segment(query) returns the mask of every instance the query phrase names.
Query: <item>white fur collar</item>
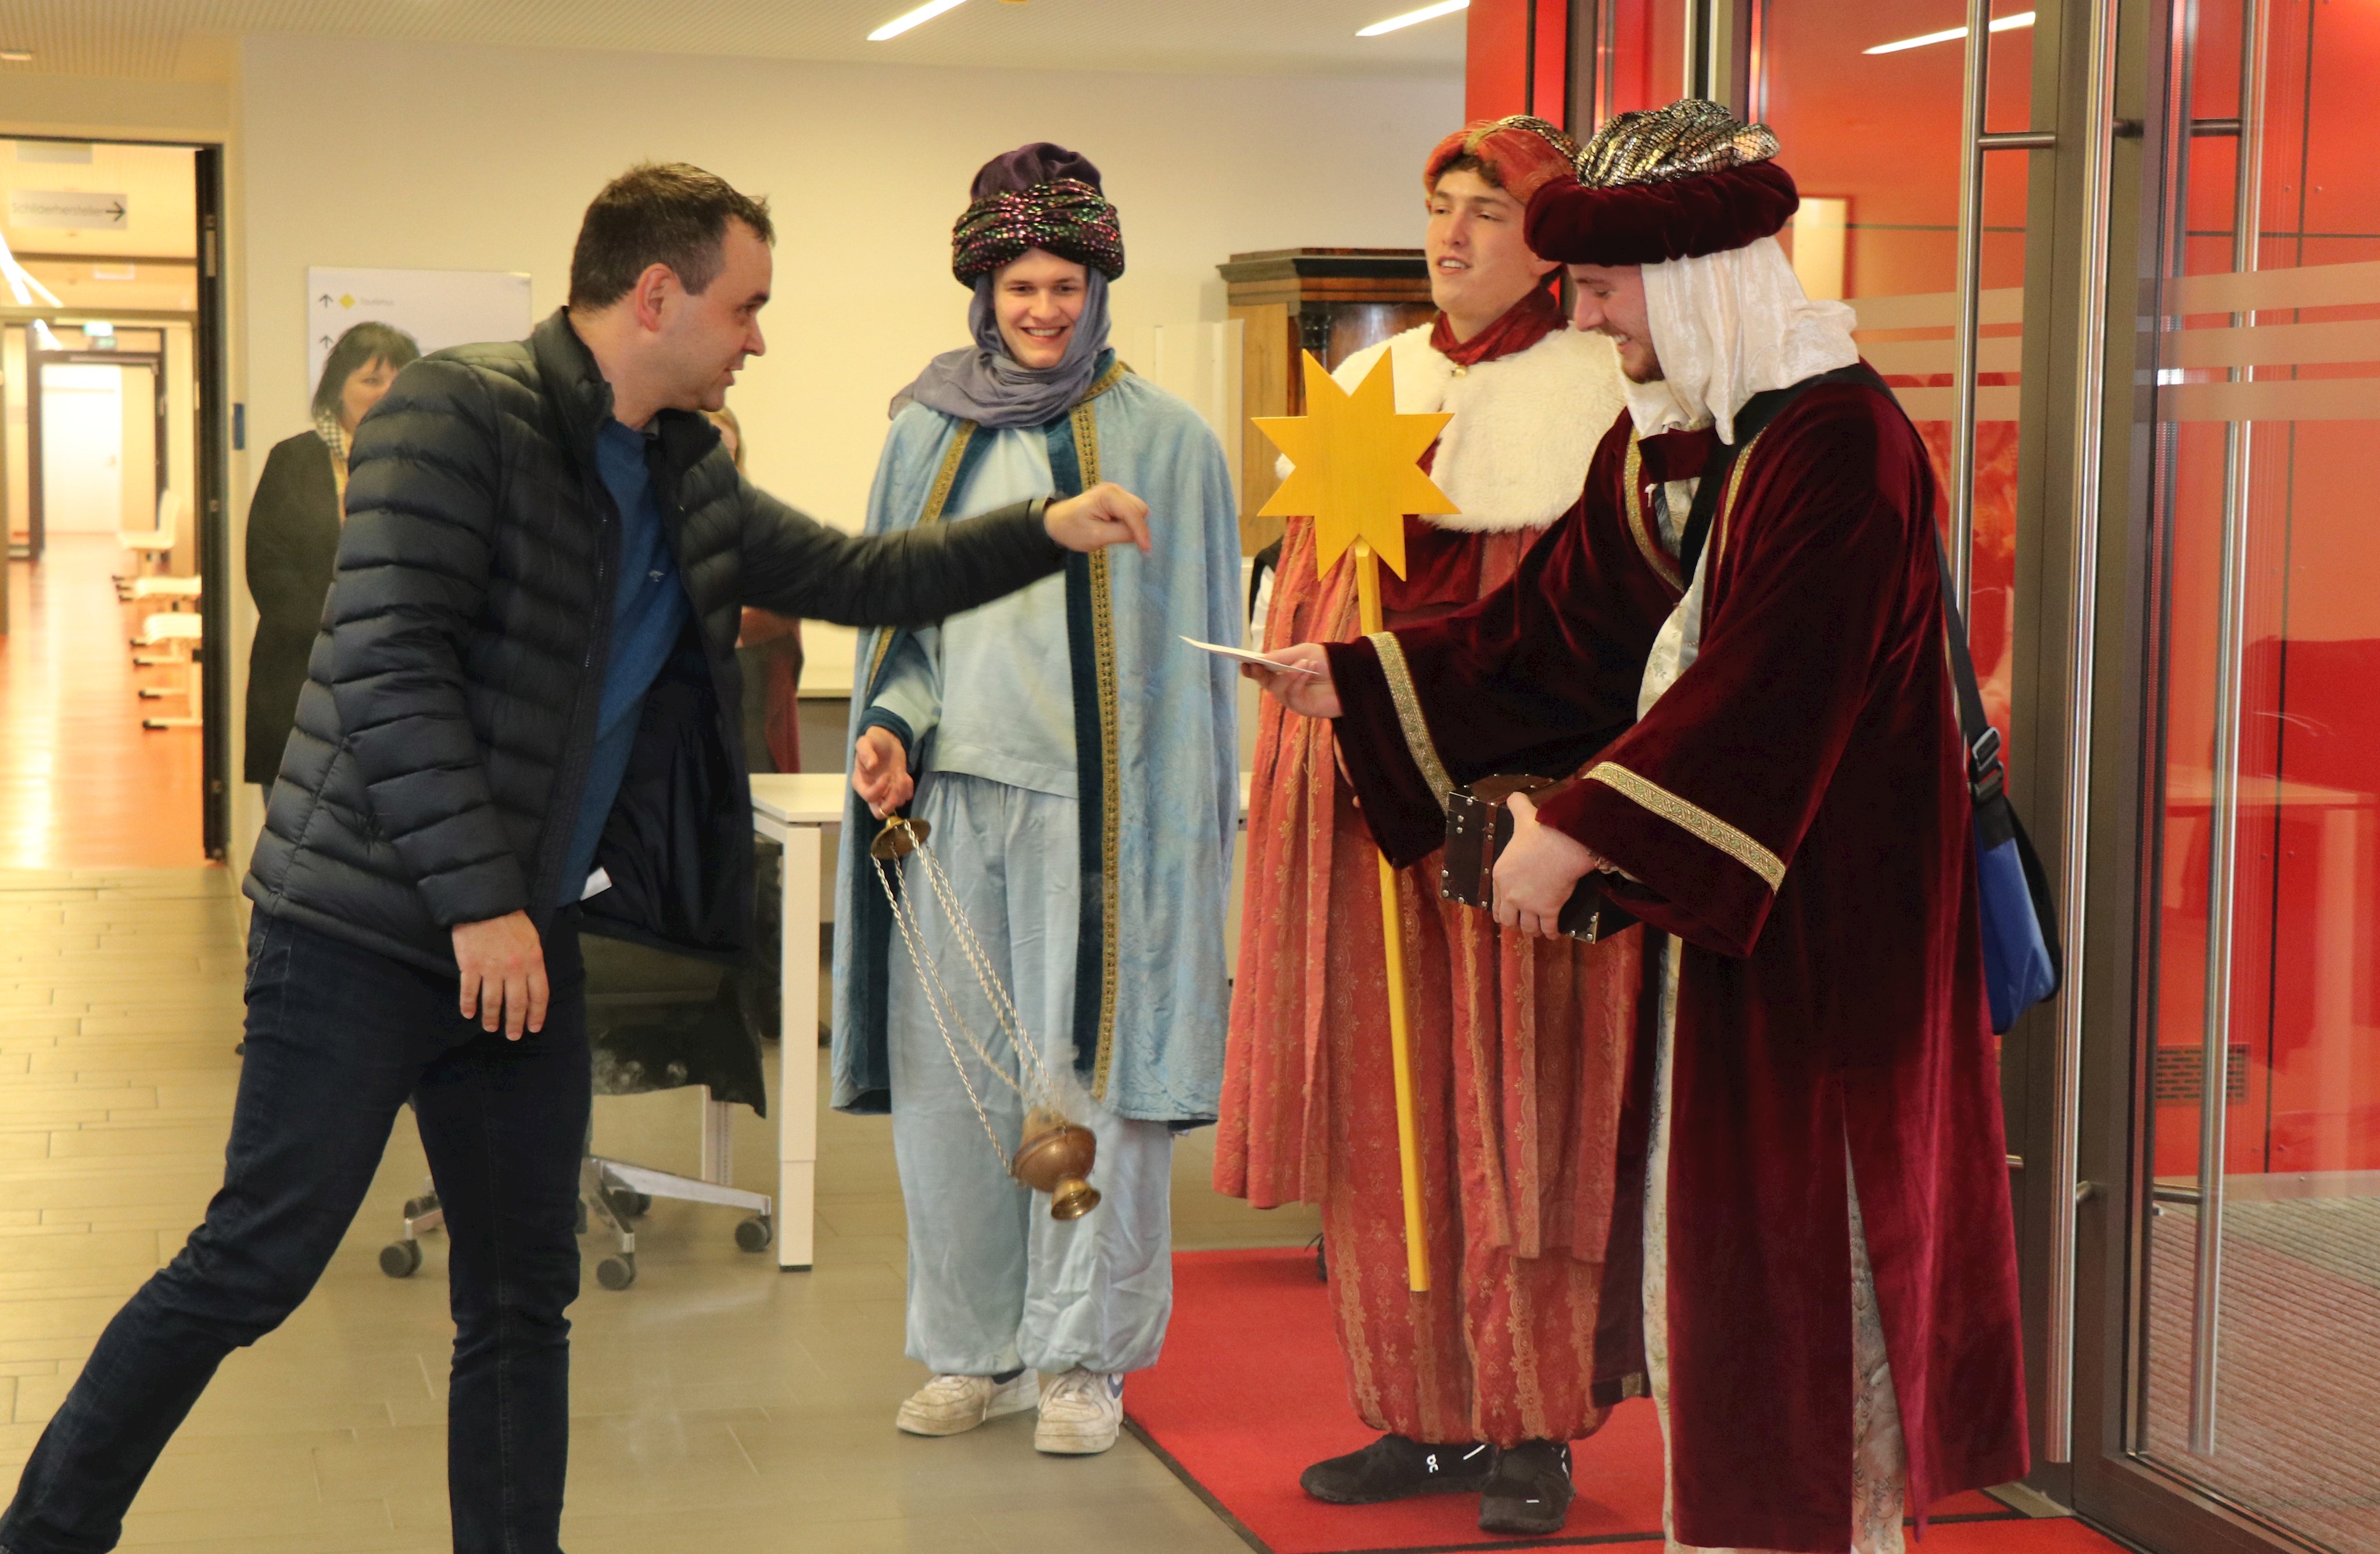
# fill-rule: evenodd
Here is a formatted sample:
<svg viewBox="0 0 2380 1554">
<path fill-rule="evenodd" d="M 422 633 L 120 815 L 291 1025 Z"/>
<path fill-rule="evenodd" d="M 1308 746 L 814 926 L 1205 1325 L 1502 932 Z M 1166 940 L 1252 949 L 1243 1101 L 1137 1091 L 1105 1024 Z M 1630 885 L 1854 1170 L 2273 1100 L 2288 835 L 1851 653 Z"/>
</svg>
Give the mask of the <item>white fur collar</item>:
<svg viewBox="0 0 2380 1554">
<path fill-rule="evenodd" d="M 1609 340 L 1562 328 L 1522 352 L 1462 370 L 1429 345 L 1430 325 L 1422 325 L 1357 353 L 1339 367 L 1333 377 L 1352 391 L 1385 350 L 1393 353 L 1397 409 L 1404 414 L 1452 411 L 1433 464 L 1433 479 L 1462 512 L 1424 520 L 1440 527 L 1469 531 L 1499 531 L 1544 527 L 1559 517 L 1579 500 L 1594 449 L 1625 407 L 1623 382 Z"/>
</svg>

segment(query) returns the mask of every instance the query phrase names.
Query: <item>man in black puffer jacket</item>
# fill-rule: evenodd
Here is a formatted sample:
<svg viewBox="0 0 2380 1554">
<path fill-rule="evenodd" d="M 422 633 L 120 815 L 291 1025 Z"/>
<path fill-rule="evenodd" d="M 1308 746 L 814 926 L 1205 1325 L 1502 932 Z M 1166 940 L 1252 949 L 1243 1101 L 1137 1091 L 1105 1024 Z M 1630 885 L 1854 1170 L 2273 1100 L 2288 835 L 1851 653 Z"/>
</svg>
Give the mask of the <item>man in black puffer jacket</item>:
<svg viewBox="0 0 2380 1554">
<path fill-rule="evenodd" d="M 1056 570 L 1066 552 L 1147 539 L 1145 505 L 1112 484 L 953 525 L 861 540 L 824 528 L 745 483 L 706 418 L 760 340 L 773 237 L 766 206 L 694 167 L 633 168 L 590 205 L 573 259 L 571 303 L 522 343 L 447 350 L 408 367 L 355 438 L 335 581 L 245 891 L 253 903 L 246 1051 L 223 1186 L 184 1249 L 112 1321 L 37 1447 L 0 1528 L 4 1554 L 86 1554 L 115 1546 L 125 1508 L 225 1354 L 275 1328 L 311 1289 L 362 1201 L 400 1106 L 411 1096 L 446 1220 L 456 1340 L 450 1392 L 450 1500 L 457 1551 L 553 1554 L 567 1458 L 567 1305 L 577 1293 L 577 1176 L 590 1099 L 579 928 L 692 953 L 732 957 L 749 937 L 751 841 L 735 646 L 742 605 L 853 625 L 920 625 L 987 601 Z"/>
</svg>

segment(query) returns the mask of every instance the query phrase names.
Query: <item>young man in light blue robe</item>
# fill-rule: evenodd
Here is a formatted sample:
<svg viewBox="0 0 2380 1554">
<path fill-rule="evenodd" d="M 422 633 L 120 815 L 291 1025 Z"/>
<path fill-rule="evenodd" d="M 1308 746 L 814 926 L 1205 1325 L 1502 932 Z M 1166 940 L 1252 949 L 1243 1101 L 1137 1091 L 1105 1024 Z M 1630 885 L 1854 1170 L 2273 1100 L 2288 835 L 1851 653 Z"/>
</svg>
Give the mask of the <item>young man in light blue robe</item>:
<svg viewBox="0 0 2380 1554">
<path fill-rule="evenodd" d="M 1171 1307 L 1169 1191 L 1173 1133 L 1216 1118 L 1228 1012 L 1225 903 L 1237 817 L 1235 683 L 1228 666 L 1180 640 L 1237 640 L 1240 551 L 1234 498 L 1220 445 L 1190 407 L 1131 373 L 1108 347 L 1107 284 L 1123 271 L 1122 238 L 1094 165 L 1072 152 L 1039 142 L 987 164 L 953 235 L 953 273 L 974 290 L 972 346 L 938 357 L 899 399 L 870 499 L 869 534 L 935 523 L 1114 483 L 1148 504 L 1152 550 L 1071 569 L 998 603 L 935 624 L 862 636 L 851 729 L 854 792 L 839 864 L 832 1102 L 842 1111 L 890 1111 L 909 1227 L 907 1351 L 933 1374 L 897 1414 L 905 1431 L 943 1436 L 1038 1405 L 1036 1447 L 1062 1454 L 1103 1451 L 1117 1439 L 1124 1376 L 1157 1360 Z M 892 866 L 926 957 L 973 1038 L 936 1014 L 868 851 L 886 817 L 898 811 L 929 823 L 930 849 L 1039 1062 L 1019 1062 L 917 855 Z M 1067 1114 L 1096 1135 L 1098 1208 L 1068 1223 L 1005 1172 L 1042 1072 L 1062 1089 Z"/>
</svg>

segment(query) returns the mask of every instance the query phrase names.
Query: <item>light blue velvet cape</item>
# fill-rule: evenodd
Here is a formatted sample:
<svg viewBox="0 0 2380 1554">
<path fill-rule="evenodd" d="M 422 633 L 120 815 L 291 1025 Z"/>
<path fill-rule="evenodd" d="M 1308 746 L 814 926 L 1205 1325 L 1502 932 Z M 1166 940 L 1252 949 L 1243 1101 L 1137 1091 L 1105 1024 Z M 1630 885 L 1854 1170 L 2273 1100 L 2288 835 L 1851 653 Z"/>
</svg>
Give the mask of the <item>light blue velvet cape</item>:
<svg viewBox="0 0 2380 1554">
<path fill-rule="evenodd" d="M 1224 455 L 1213 434 L 1189 406 L 1115 364 L 1102 370 L 1082 402 L 1046 429 L 1059 496 L 1112 480 L 1148 503 L 1154 550 L 1146 556 L 1128 544 L 1068 560 L 1066 590 L 1082 817 L 1083 909 L 1076 968 L 1075 1073 L 1095 1099 L 1123 1117 L 1187 1125 L 1217 1116 L 1229 1002 L 1225 948 L 1226 901 L 1238 810 L 1235 667 L 1180 640 L 1239 641 L 1241 567 L 1236 504 Z M 847 801 L 837 873 L 832 1104 L 855 1113 L 890 1110 L 890 1075 L 884 992 L 890 977 L 913 977 L 867 851 L 880 826 L 855 796 Z M 894 417 L 871 492 L 866 530 L 871 535 L 964 516 L 939 511 L 952 491 L 965 488 L 974 426 L 913 402 Z M 869 630 L 859 635 L 848 740 L 855 740 L 897 632 Z"/>
</svg>

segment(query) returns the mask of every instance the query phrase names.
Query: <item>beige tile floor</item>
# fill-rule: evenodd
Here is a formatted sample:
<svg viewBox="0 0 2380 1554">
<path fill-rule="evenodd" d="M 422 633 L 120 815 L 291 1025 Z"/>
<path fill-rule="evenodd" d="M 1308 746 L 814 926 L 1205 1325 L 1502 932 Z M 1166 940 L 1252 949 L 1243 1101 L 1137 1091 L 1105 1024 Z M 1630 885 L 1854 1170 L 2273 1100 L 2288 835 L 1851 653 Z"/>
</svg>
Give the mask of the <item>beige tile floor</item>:
<svg viewBox="0 0 2380 1554">
<path fill-rule="evenodd" d="M 618 1294 L 587 1284 L 575 1310 L 574 1445 L 564 1543 L 575 1554 L 803 1550 L 836 1554 L 894 1550 L 1239 1550 L 1239 1539 L 1131 1438 L 1097 1460 L 1044 1459 L 1031 1451 L 1029 1415 L 941 1442 L 899 1437 L 890 1418 L 921 1373 L 902 1355 L 904 1221 L 884 1121 L 827 1115 L 822 1121 L 816 1271 L 788 1275 L 733 1246 L 733 1213 L 662 1204 L 639 1229 L 639 1281 Z M 233 876 L 220 869 L 0 872 L 0 1460 L 9 1484 L 107 1318 L 148 1273 L 175 1253 L 216 1184 L 237 1072 L 242 917 Z M 375 1262 L 424 1167 L 409 1122 L 401 1120 L 367 1207 L 314 1295 L 280 1331 L 230 1360 L 161 1462 L 127 1523 L 126 1546 L 150 1550 L 310 1554 L 446 1548 L 443 1427 L 448 1327 L 440 1289 L 445 1249 L 433 1239 L 421 1274 L 393 1281 Z M 1315 1228 L 1302 1209 L 1259 1215 L 1207 1189 L 1209 1132 L 1179 1149 L 1174 1191 L 1182 1246 L 1302 1243 Z M 668 1170 L 692 1171 L 698 1150 L 693 1092 L 598 1101 L 598 1148 Z M 743 1185 L 773 1191 L 771 1125 L 738 1111 L 737 1174 Z"/>
</svg>

